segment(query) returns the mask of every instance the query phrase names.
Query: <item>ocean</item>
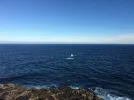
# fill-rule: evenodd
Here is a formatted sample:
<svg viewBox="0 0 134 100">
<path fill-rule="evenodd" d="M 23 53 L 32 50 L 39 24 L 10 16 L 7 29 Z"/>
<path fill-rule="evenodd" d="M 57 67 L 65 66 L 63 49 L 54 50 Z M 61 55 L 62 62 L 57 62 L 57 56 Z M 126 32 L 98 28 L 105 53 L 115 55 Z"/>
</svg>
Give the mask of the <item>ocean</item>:
<svg viewBox="0 0 134 100">
<path fill-rule="evenodd" d="M 40 88 L 55 88 L 64 85 L 68 86 L 75 89 L 81 88 L 90 89 L 94 90 L 95 93 L 106 100 L 134 100 L 134 45 L 125 45 L 91 44 L 1 44 L 0 47 L 0 83 L 13 83 L 23 85 L 27 88 L 33 88 L 31 87 Z M 74 56 L 70 57 L 71 53 Z"/>
</svg>

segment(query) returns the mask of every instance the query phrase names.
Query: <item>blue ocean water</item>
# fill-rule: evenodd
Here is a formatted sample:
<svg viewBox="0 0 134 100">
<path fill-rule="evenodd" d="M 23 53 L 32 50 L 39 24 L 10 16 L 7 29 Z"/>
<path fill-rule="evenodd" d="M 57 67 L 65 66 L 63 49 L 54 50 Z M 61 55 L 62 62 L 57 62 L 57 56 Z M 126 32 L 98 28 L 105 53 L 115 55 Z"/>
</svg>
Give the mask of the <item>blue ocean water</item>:
<svg viewBox="0 0 134 100">
<path fill-rule="evenodd" d="M 87 89 L 92 88 L 98 95 L 102 97 L 106 100 L 134 100 L 134 45 L 101 45 L 73 44 L 50 44 L 52 45 L 46 44 L 20 44 L 1 44 L 0 47 L 0 83 L 12 83 L 19 84 L 23 85 L 28 88 L 34 87 L 39 88 L 52 88 L 57 87 L 62 85 L 66 85 L 75 88 L 83 88 Z M 73 59 L 66 59 L 70 57 L 70 54 L 74 54 Z"/>
</svg>

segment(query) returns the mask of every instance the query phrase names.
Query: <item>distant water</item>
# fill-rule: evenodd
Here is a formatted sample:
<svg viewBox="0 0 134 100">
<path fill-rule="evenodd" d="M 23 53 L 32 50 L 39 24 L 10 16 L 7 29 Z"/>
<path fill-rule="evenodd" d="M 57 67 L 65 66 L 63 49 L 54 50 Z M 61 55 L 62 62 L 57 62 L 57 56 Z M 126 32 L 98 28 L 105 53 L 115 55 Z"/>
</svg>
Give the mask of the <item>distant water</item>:
<svg viewBox="0 0 134 100">
<path fill-rule="evenodd" d="M 57 87 L 61 85 L 65 85 L 69 86 L 73 88 L 85 88 L 87 89 L 92 88 L 98 95 L 102 97 L 106 100 L 134 100 L 134 45 L 0 45 L 0 83 L 10 83 L 21 84 L 28 88 L 32 87 L 41 88 L 52 88 Z M 65 59 L 71 56 L 70 54 L 74 54 L 73 59 Z"/>
</svg>

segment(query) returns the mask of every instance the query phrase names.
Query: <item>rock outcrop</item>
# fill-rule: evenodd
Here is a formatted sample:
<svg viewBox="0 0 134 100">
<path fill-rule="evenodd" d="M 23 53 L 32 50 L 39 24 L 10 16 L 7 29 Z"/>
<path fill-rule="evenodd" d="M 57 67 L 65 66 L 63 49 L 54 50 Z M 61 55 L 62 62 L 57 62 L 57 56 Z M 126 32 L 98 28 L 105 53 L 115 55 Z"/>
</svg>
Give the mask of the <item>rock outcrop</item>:
<svg viewBox="0 0 134 100">
<path fill-rule="evenodd" d="M 34 89 L 34 88 L 27 90 L 22 86 L 13 84 L 0 84 L 0 100 L 102 100 L 102 99 L 98 97 L 91 91 L 87 91 L 84 89 L 72 89 L 68 87 L 64 86 L 58 88 L 46 89 Z"/>
</svg>

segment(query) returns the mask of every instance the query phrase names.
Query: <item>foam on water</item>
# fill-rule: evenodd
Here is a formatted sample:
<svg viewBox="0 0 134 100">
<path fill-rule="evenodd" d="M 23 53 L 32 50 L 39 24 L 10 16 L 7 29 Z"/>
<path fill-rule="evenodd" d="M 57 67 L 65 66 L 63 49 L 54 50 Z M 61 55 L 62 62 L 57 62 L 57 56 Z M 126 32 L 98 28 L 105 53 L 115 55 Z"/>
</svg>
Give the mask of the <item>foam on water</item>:
<svg viewBox="0 0 134 100">
<path fill-rule="evenodd" d="M 75 59 L 73 58 L 65 58 L 69 60 Z"/>
<path fill-rule="evenodd" d="M 50 87 L 45 86 L 41 86 L 29 85 L 24 85 L 26 89 L 29 89 L 34 88 L 39 89 L 46 88 L 46 89 Z"/>
<path fill-rule="evenodd" d="M 72 89 L 81 89 L 78 87 L 72 86 L 68 86 Z"/>
<path fill-rule="evenodd" d="M 126 97 L 121 97 L 110 94 L 107 90 L 97 87 L 96 87 L 94 91 L 97 95 L 105 100 L 132 100 L 130 98 Z"/>
<path fill-rule="evenodd" d="M 59 86 L 55 84 L 50 84 L 52 85 L 25 85 L 24 84 L 25 88 L 29 89 L 33 88 L 40 89 L 44 89 L 42 88 L 46 89 L 53 88 L 57 88 Z"/>
</svg>

